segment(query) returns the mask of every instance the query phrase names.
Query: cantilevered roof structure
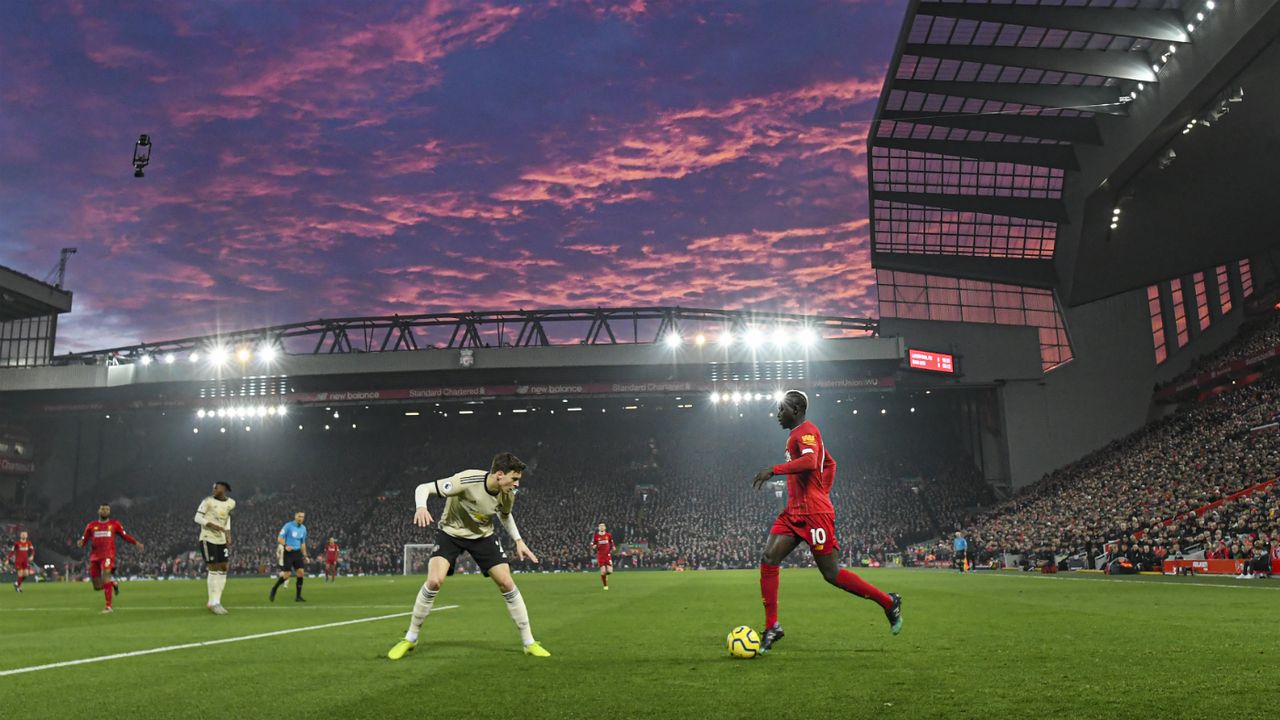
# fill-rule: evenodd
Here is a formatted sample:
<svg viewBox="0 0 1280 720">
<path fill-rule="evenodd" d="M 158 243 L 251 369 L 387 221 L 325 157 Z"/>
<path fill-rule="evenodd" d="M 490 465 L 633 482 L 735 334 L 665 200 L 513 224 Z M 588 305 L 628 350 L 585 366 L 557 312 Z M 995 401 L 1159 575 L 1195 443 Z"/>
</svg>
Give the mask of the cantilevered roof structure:
<svg viewBox="0 0 1280 720">
<path fill-rule="evenodd" d="M 0 367 L 43 365 L 49 362 L 54 351 L 57 315 L 71 310 L 72 294 L 59 287 L 42 282 L 19 272 L 0 266 Z"/>
<path fill-rule="evenodd" d="M 868 140 L 872 261 L 879 273 L 881 316 L 1033 325 L 1040 328 L 1046 370 L 1072 357 L 1061 310 L 1193 272 L 1235 263 L 1275 239 L 1261 227 L 1241 229 L 1228 239 L 1181 234 L 1176 218 L 1169 233 L 1153 234 L 1154 218 L 1136 218 L 1124 208 L 1169 214 L 1172 204 L 1148 191 L 1151 173 L 1169 168 L 1184 142 L 1242 144 L 1240 132 L 1218 131 L 1213 139 L 1183 138 L 1189 128 L 1210 130 L 1228 109 L 1270 123 L 1275 144 L 1280 146 L 1270 94 L 1280 95 L 1280 59 L 1280 1 L 1263 0 L 911 0 Z M 1240 192 L 1211 184 L 1197 191 L 1189 180 L 1179 185 L 1225 212 Z M 1240 77 L 1259 76 L 1243 106 Z M 1252 177 L 1244 181 L 1260 189 L 1271 181 Z"/>
</svg>

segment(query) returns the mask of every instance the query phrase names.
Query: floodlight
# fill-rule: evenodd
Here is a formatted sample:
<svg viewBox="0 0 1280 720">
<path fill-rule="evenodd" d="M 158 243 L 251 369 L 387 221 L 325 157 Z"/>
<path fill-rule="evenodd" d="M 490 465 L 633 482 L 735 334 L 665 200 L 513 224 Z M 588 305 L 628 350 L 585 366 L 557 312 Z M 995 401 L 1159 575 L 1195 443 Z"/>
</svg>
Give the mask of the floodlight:
<svg viewBox="0 0 1280 720">
<path fill-rule="evenodd" d="M 747 329 L 745 336 L 745 341 L 748 347 L 753 350 L 759 348 L 763 341 L 763 333 L 759 328 L 751 327 Z"/>
<path fill-rule="evenodd" d="M 802 347 L 808 348 L 815 344 L 818 338 L 817 334 L 812 328 L 806 327 L 800 330 L 798 334 L 798 339 Z"/>
<path fill-rule="evenodd" d="M 247 363 L 251 356 L 251 352 L 246 348 L 240 348 L 237 352 L 236 356 L 238 360 L 242 363 Z"/>
<path fill-rule="evenodd" d="M 174 353 L 169 353 L 164 356 L 164 360 L 165 364 L 170 364 L 170 365 L 174 363 L 176 359 Z"/>
<path fill-rule="evenodd" d="M 719 403 L 721 399 L 720 393 L 717 391 L 711 393 L 710 397 L 710 401 L 714 404 Z"/>
<path fill-rule="evenodd" d="M 140 359 L 141 365 L 147 366 L 151 364 L 153 360 L 152 356 L 148 354 L 144 354 Z"/>
<path fill-rule="evenodd" d="M 677 348 L 682 343 L 682 339 L 678 332 L 672 331 L 667 334 L 664 339 L 664 343 L 670 348 Z"/>
<path fill-rule="evenodd" d="M 734 337 L 732 332 L 727 329 L 721 333 L 718 338 L 718 343 L 723 347 L 727 347 L 731 346 L 734 340 Z"/>
</svg>

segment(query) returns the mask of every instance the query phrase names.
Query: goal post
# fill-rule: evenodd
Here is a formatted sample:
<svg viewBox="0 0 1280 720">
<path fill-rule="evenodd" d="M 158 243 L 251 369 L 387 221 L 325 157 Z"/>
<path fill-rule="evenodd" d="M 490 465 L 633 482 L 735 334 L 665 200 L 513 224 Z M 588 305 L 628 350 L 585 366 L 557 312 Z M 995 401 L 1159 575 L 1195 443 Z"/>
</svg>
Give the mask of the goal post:
<svg viewBox="0 0 1280 720">
<path fill-rule="evenodd" d="M 422 575 L 426 573 L 429 559 L 437 548 L 436 544 L 405 544 L 403 550 L 403 561 L 402 574 L 407 576 L 412 575 Z"/>
</svg>

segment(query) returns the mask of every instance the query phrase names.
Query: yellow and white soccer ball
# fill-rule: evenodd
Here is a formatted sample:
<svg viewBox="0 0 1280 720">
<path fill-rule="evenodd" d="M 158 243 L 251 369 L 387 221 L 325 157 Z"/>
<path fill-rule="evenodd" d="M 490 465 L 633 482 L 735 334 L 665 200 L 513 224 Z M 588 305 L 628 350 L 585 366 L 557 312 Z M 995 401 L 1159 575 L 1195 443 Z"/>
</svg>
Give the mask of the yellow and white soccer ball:
<svg viewBox="0 0 1280 720">
<path fill-rule="evenodd" d="M 759 652 L 761 641 L 759 635 L 752 628 L 745 626 L 740 626 L 733 629 L 727 636 L 727 645 L 730 655 L 737 658 L 748 659 L 756 657 Z"/>
</svg>

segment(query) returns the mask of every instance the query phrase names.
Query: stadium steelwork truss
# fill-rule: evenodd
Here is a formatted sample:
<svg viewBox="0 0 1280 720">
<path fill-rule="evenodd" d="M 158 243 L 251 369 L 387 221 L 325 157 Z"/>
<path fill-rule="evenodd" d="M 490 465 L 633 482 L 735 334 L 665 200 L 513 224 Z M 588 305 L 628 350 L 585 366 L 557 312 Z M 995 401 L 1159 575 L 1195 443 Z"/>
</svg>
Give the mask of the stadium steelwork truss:
<svg viewBox="0 0 1280 720">
<path fill-rule="evenodd" d="M 1079 168 L 1075 147 L 1102 144 L 1101 124 L 1125 121 L 1128 103 L 1160 79 L 1159 70 L 1179 45 L 1190 41 L 1189 23 L 1196 23 L 1194 2 L 1179 0 L 967 0 L 933 1 L 913 0 L 888 74 L 868 142 L 873 263 L 879 271 L 881 316 L 958 321 L 971 316 L 1039 327 L 1046 371 L 1072 357 L 1066 331 L 1053 291 L 1056 281 L 1053 261 L 1059 226 L 1069 218 L 1063 195 L 1066 176 Z"/>
<path fill-rule="evenodd" d="M 265 347 L 277 352 L 320 354 L 370 353 L 414 350 L 565 345 L 609 345 L 625 343 L 671 342 L 672 338 L 694 341 L 692 332 L 710 329 L 745 337 L 752 331 L 769 332 L 779 328 L 811 331 L 817 338 L 877 334 L 879 322 L 875 319 L 670 307 L 640 307 L 444 313 L 327 319 L 107 349 L 62 357 L 63 361 L 168 362 L 208 352 L 258 352 Z"/>
</svg>

